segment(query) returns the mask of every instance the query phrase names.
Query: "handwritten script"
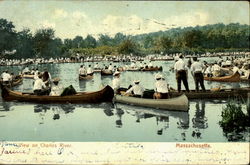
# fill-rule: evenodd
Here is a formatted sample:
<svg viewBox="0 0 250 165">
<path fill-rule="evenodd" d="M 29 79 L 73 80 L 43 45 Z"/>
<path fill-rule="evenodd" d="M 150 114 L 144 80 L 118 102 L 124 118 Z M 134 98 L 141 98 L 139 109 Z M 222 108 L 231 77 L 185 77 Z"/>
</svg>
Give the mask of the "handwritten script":
<svg viewBox="0 0 250 165">
<path fill-rule="evenodd" d="M 188 163 L 225 164 L 232 164 L 236 163 L 245 164 L 249 163 L 249 151 L 248 147 L 249 143 L 194 143 L 143 143 L 125 142 L 121 143 L 115 142 L 108 143 L 102 142 L 83 143 L 73 142 L 68 143 L 62 142 L 14 142 L 0 141 L 0 164 L 11 163 L 18 163 L 61 164 L 129 164 L 166 164 L 175 163 L 184 164 Z"/>
</svg>

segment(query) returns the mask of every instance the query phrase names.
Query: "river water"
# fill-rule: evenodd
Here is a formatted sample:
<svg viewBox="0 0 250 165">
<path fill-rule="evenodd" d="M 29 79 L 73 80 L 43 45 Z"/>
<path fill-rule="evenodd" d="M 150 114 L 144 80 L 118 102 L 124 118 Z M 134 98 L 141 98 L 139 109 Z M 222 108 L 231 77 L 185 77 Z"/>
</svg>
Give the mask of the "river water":
<svg viewBox="0 0 250 165">
<path fill-rule="evenodd" d="M 136 142 L 216 142 L 239 141 L 249 141 L 249 133 L 245 132 L 230 134 L 225 134 L 219 124 L 223 107 L 225 107 L 227 100 L 190 100 L 189 112 L 183 112 L 167 111 L 154 109 L 121 104 L 112 105 L 111 103 L 91 104 L 40 104 L 12 102 L 6 102 L 0 99 L 0 140 L 17 141 L 77 141 L 82 142 L 101 141 L 110 142 L 114 141 L 123 142 L 131 141 Z M 53 77 L 60 77 L 62 83 L 65 87 L 71 85 L 78 91 L 95 91 L 106 85 L 111 85 L 112 76 L 101 77 L 100 73 L 94 73 L 94 80 L 86 81 L 78 81 L 78 75 L 79 63 L 66 63 L 64 64 L 45 64 L 37 66 L 41 71 L 46 67 Z M 140 79 L 143 86 L 148 89 L 154 89 L 154 75 L 158 72 L 121 72 L 121 86 L 128 87 L 134 79 Z M 161 73 L 165 76 L 171 87 L 177 87 L 174 73 L 168 70 L 174 65 L 173 61 L 154 61 L 153 65 L 163 66 L 163 70 Z M 24 79 L 23 84 L 14 88 L 16 90 L 21 91 L 32 92 L 33 80 L 29 79 Z M 240 83 L 223 83 L 225 88 L 240 87 L 248 86 L 248 84 Z M 16 73 L 22 69 L 22 66 L 3 67 L 3 65 L 0 70 L 8 69 Z M 220 83 L 214 82 L 204 82 L 207 89 L 220 85 Z M 190 75 L 188 78 L 190 89 L 194 89 L 194 83 L 193 79 Z M 204 58 L 207 62 L 216 61 L 218 58 Z M 246 103 L 243 103 L 243 109 L 246 110 Z M 117 66 L 122 65 L 121 63 L 113 63 Z M 90 64 L 94 65 L 94 63 L 86 63 L 86 65 Z M 102 62 L 107 65 L 109 62 Z"/>
</svg>

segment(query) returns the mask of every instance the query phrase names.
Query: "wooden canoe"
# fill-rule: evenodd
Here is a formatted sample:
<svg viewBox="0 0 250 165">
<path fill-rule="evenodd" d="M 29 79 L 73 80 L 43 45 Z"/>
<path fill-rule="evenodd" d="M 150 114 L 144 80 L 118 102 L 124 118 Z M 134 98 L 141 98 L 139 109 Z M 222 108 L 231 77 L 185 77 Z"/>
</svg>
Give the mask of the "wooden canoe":
<svg viewBox="0 0 250 165">
<path fill-rule="evenodd" d="M 113 75 L 113 72 L 109 70 L 101 70 L 101 75 L 104 76 L 108 76 Z"/>
<path fill-rule="evenodd" d="M 242 88 L 238 88 L 226 89 L 222 89 L 218 91 L 214 91 L 206 90 L 205 92 L 201 91 L 197 92 L 194 90 L 190 90 L 190 92 L 187 92 L 183 91 L 179 93 L 176 91 L 171 91 L 170 94 L 173 97 L 179 96 L 183 94 L 184 93 L 188 98 L 189 99 L 226 99 L 232 97 L 240 97 L 247 98 L 247 94 L 250 93 L 250 87 L 246 87 Z"/>
<path fill-rule="evenodd" d="M 162 67 L 156 67 L 158 66 L 154 67 L 150 67 L 141 69 L 141 71 L 162 71 Z"/>
<path fill-rule="evenodd" d="M 79 80 L 89 80 L 93 79 L 93 73 L 92 75 L 82 76 L 79 75 Z"/>
<path fill-rule="evenodd" d="M 23 74 L 22 76 L 23 78 L 32 79 L 34 78 L 34 75 L 30 74 Z"/>
<path fill-rule="evenodd" d="M 42 96 L 35 95 L 31 93 L 24 93 L 10 90 L 10 89 L 4 86 L 1 86 L 2 90 L 2 98 L 7 101 L 16 101 L 27 102 L 46 103 L 94 103 L 107 102 L 111 102 L 113 98 L 114 94 L 114 93 L 113 89 L 109 86 L 107 86 L 99 91 L 93 92 L 80 92 L 74 95 L 64 96 L 50 96 L 46 95 Z"/>
<path fill-rule="evenodd" d="M 182 95 L 174 98 L 166 99 L 156 99 L 140 98 L 128 96 L 119 95 L 115 95 L 114 100 L 115 102 L 128 104 L 140 106 L 145 107 L 155 108 L 160 109 L 171 110 L 188 111 L 189 107 L 189 105 L 188 98 L 184 94 Z"/>
<path fill-rule="evenodd" d="M 240 76 L 239 72 L 237 72 L 234 74 L 229 76 L 217 77 L 204 77 L 204 80 L 208 81 L 212 81 L 225 82 L 239 82 L 240 80 Z"/>
</svg>

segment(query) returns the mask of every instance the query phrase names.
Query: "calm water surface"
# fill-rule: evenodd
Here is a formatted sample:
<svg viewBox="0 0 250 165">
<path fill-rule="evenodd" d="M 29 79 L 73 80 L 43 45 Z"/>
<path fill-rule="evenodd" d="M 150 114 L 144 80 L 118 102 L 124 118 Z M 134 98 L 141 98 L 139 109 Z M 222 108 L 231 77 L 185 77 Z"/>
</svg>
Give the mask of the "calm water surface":
<svg viewBox="0 0 250 165">
<path fill-rule="evenodd" d="M 121 104 L 112 105 L 111 103 L 93 104 L 39 104 L 11 102 L 5 102 L 0 98 L 0 140 L 17 141 L 78 141 L 82 142 L 89 141 L 120 141 L 118 142 L 132 141 L 137 142 L 141 141 L 148 142 L 174 142 L 178 141 L 197 142 L 224 142 L 233 140 L 240 141 L 249 141 L 249 133 L 245 132 L 238 134 L 230 134 L 226 135 L 218 124 L 221 119 L 221 112 L 227 101 L 228 100 L 194 100 L 190 101 L 190 107 L 188 112 L 182 112 L 166 111 Z M 61 77 L 61 82 L 64 86 L 73 85 L 77 91 L 95 91 L 106 85 L 111 84 L 112 76 L 101 77 L 99 73 L 94 73 L 94 79 L 89 81 L 78 81 L 78 69 L 81 64 L 51 64 L 35 66 L 42 70 L 46 67 L 53 77 Z M 156 72 L 152 73 L 146 72 L 123 72 L 121 75 L 121 82 L 122 86 L 126 87 L 135 79 L 140 79 L 143 86 L 148 89 L 154 89 L 154 76 Z M 163 65 L 163 73 L 171 86 L 176 88 L 176 83 L 174 73 L 170 72 L 169 68 L 173 66 L 173 61 L 167 62 L 154 62 L 153 65 Z M 15 90 L 28 92 L 32 91 L 33 80 L 29 79 L 24 79 L 23 84 L 15 88 Z M 223 83 L 227 88 L 248 86 L 248 84 L 230 83 Z M 17 73 L 22 67 L 13 66 L 15 67 L 0 67 L 1 71 L 6 68 Z M 216 87 L 220 83 L 212 82 L 205 82 L 206 88 Z M 190 73 L 189 75 L 189 83 L 190 89 L 194 89 L 194 83 Z M 216 60 L 216 58 L 205 60 L 210 61 Z M 246 103 L 242 107 L 246 110 Z M 122 64 L 117 63 L 113 64 L 118 66 Z"/>
</svg>

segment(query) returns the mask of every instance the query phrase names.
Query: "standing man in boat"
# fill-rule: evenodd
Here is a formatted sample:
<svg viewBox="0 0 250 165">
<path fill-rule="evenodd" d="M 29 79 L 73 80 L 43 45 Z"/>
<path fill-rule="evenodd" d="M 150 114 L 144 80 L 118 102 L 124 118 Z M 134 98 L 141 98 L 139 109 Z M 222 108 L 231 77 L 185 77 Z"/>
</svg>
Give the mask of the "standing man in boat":
<svg viewBox="0 0 250 165">
<path fill-rule="evenodd" d="M 204 80 L 203 71 L 205 68 L 204 64 L 200 63 L 202 62 L 197 61 L 197 57 L 193 57 L 193 61 L 194 61 L 192 65 L 191 66 L 191 73 L 194 78 L 195 84 L 195 88 L 198 93 L 199 89 L 199 83 L 201 87 L 203 92 L 205 92 Z"/>
<path fill-rule="evenodd" d="M 120 83 L 120 72 L 117 71 L 113 74 L 114 78 L 112 81 L 112 86 L 115 94 L 119 93 Z"/>
<path fill-rule="evenodd" d="M 155 77 L 156 81 L 155 85 L 156 91 L 154 94 L 154 99 L 165 99 L 170 98 L 169 95 L 169 84 L 166 82 L 161 74 L 157 74 Z"/>
<path fill-rule="evenodd" d="M 143 97 L 143 92 L 146 90 L 139 84 L 140 82 L 140 80 L 136 80 L 135 79 L 134 84 L 131 88 L 127 90 L 125 94 L 133 94 L 133 97 Z"/>
<path fill-rule="evenodd" d="M 11 81 L 11 76 L 8 72 L 8 70 L 5 70 L 4 74 L 3 72 L 1 79 L 2 77 L 3 85 L 9 85 Z"/>
<path fill-rule="evenodd" d="M 181 55 L 180 54 L 179 59 L 176 63 L 175 62 L 174 69 L 176 73 L 177 87 L 178 85 L 178 92 L 182 91 L 181 90 L 181 81 L 182 81 L 184 85 L 187 92 L 189 92 L 189 88 L 187 78 L 188 73 L 186 64 L 185 63 L 183 60 L 183 55 Z"/>
<path fill-rule="evenodd" d="M 81 76 L 86 77 L 87 73 L 87 72 L 84 66 L 82 65 L 81 64 L 79 71 L 79 76 Z"/>
</svg>

